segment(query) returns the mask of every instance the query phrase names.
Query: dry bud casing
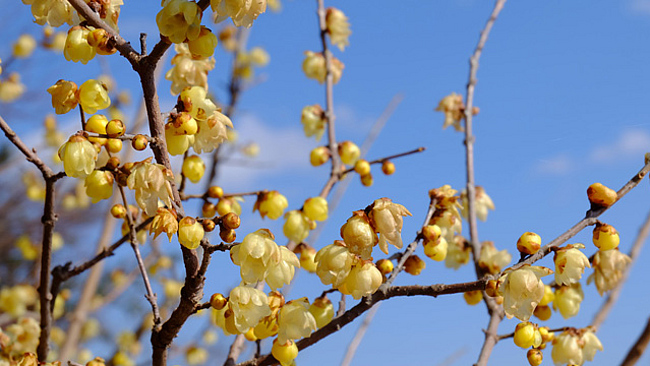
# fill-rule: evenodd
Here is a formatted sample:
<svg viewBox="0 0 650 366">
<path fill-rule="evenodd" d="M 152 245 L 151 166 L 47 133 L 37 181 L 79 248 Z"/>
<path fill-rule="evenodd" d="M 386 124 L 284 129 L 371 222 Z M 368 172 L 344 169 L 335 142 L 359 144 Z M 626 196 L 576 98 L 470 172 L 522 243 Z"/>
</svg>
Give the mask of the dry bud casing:
<svg viewBox="0 0 650 366">
<path fill-rule="evenodd" d="M 615 203 L 618 198 L 617 192 L 605 186 L 600 183 L 595 183 L 590 185 L 587 191 L 588 198 L 592 205 L 600 207 L 608 207 Z"/>
<path fill-rule="evenodd" d="M 521 253 L 528 254 L 533 254 L 537 252 L 541 247 L 541 238 L 538 234 L 531 232 L 526 232 L 520 237 L 517 243 L 517 248 Z"/>
</svg>

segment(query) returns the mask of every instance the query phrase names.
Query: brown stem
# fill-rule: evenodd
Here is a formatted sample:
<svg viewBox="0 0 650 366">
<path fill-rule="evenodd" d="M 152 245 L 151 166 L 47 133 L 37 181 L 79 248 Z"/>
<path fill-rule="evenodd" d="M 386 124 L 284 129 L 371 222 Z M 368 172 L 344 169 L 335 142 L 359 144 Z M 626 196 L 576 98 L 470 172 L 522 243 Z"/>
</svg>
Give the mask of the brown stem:
<svg viewBox="0 0 650 366">
<path fill-rule="evenodd" d="M 625 358 L 621 364 L 621 366 L 631 366 L 635 365 L 640 358 L 650 342 L 650 317 L 643 331 L 635 343 L 631 348 Z"/>
<path fill-rule="evenodd" d="M 595 315 L 591 324 L 595 329 L 597 331 L 608 316 L 619 297 L 623 287 L 631 271 L 632 266 L 640 254 L 642 248 L 650 233 L 650 211 L 644 222 L 635 239 L 629 254 L 631 261 L 624 270 L 619 281 L 603 303 Z"/>
<path fill-rule="evenodd" d="M 371 165 L 376 164 L 380 164 L 388 160 L 394 159 L 414 154 L 422 152 L 426 150 L 426 148 L 424 147 L 419 147 L 419 148 L 405 152 L 387 156 L 382 158 L 377 159 L 367 162 Z M 345 174 L 354 171 L 354 167 L 345 170 L 340 174 Z"/>
<path fill-rule="evenodd" d="M 41 260 L 39 293 L 40 303 L 40 326 L 41 330 L 37 350 L 38 361 L 45 362 L 49 352 L 49 346 L 48 342 L 51 329 L 52 315 L 51 309 L 52 297 L 50 290 L 50 274 L 52 247 L 52 235 L 57 217 L 54 211 L 55 188 L 54 190 L 55 180 L 50 177 L 46 182 L 46 192 L 43 218 L 42 216 L 43 231 Z"/>
</svg>

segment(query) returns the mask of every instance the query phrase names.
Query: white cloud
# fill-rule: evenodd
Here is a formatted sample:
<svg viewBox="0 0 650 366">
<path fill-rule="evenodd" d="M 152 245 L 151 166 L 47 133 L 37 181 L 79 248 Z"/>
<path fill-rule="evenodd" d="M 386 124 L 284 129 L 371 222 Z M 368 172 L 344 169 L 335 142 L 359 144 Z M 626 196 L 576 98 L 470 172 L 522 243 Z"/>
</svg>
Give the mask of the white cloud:
<svg viewBox="0 0 650 366">
<path fill-rule="evenodd" d="M 573 160 L 566 155 L 562 154 L 546 159 L 540 159 L 534 168 L 535 173 L 546 176 L 549 175 L 553 175 L 557 176 L 566 174 L 574 168 L 574 164 Z"/>
<path fill-rule="evenodd" d="M 650 15 L 650 0 L 632 0 L 628 3 L 628 7 L 633 13 L 641 15 Z"/>
<path fill-rule="evenodd" d="M 632 158 L 637 158 L 646 152 L 650 151 L 650 134 L 648 131 L 639 129 L 625 129 L 622 133 L 613 143 L 609 145 L 599 146 L 593 149 L 590 154 L 590 160 L 595 163 L 612 163 L 614 162 Z"/>
</svg>

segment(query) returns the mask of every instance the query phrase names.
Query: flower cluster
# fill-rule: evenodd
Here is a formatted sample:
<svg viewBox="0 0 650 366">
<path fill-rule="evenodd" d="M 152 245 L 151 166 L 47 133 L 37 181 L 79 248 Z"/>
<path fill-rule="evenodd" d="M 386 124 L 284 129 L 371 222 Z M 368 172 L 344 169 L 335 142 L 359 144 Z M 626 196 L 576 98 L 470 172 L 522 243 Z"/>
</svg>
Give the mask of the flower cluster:
<svg viewBox="0 0 650 366">
<path fill-rule="evenodd" d="M 177 54 L 171 59 L 172 68 L 168 70 L 165 75 L 165 79 L 171 81 L 171 93 L 176 96 L 187 87 L 195 86 L 199 86 L 207 91 L 208 87 L 207 76 L 208 72 L 215 68 L 215 61 L 213 57 L 205 58 L 195 58 L 190 51 L 188 44 L 175 44 L 175 50 Z"/>
<path fill-rule="evenodd" d="M 597 350 L 603 351 L 603 346 L 599 340 L 590 328 L 579 329 L 571 328 L 554 337 L 553 342 L 552 357 L 554 364 L 581 365 L 586 361 L 593 361 Z"/>
</svg>

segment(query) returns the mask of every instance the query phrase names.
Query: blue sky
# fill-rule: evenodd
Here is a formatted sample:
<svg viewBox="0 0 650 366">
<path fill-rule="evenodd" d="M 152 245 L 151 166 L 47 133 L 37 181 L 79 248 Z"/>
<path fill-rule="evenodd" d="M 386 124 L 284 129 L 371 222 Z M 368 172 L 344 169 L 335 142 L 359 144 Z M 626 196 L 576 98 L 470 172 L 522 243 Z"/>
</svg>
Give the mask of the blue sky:
<svg viewBox="0 0 650 366">
<path fill-rule="evenodd" d="M 476 149 L 476 179 L 493 199 L 497 208 L 479 228 L 479 237 L 514 252 L 517 238 L 525 231 L 538 232 L 546 243 L 579 220 L 587 209 L 586 188 L 596 180 L 618 190 L 643 164 L 643 153 L 650 151 L 650 111 L 646 108 L 650 95 L 650 0 L 590 1 L 508 2 L 495 25 L 481 59 L 475 103 L 482 110 L 475 119 Z M 463 95 L 468 73 L 468 60 L 493 5 L 492 1 L 460 0 L 401 3 L 326 1 L 326 5 L 339 7 L 349 16 L 353 32 L 346 52 L 333 51 L 346 64 L 342 80 L 334 89 L 338 139 L 361 143 L 374 121 L 397 92 L 405 97 L 368 154 L 371 159 L 424 146 L 427 152 L 395 161 L 398 171 L 388 178 L 374 168 L 375 186 L 363 188 L 355 175 L 343 201 L 315 245 L 319 248 L 339 238 L 338 229 L 355 209 L 363 208 L 377 198 L 388 197 L 406 206 L 414 216 L 405 220 L 404 241 L 412 240 L 427 208 L 427 190 L 446 184 L 461 190 L 465 180 L 463 136 L 450 130 L 441 130 L 443 115 L 432 110 L 441 98 L 454 91 Z M 242 141 L 255 141 L 261 145 L 259 160 L 270 168 L 227 167 L 220 182 L 227 192 L 266 188 L 279 190 L 289 198 L 290 208 L 300 208 L 304 199 L 317 194 L 328 175 L 327 167 L 313 168 L 308 165 L 308 152 L 318 144 L 302 135 L 299 119 L 302 106 L 324 102 L 324 87 L 303 76 L 300 67 L 305 50 L 320 50 L 314 1 L 284 1 L 281 14 L 262 14 L 252 29 L 248 45 L 265 47 L 272 58 L 268 67 L 257 71 L 265 81 L 245 92 L 233 121 Z M 439 364 L 455 353 L 461 354 L 452 365 L 465 365 L 475 362 L 488 318 L 483 305 L 468 307 L 460 295 L 431 299 L 395 299 L 383 303 L 356 355 L 353 365 Z M 96 60 L 72 67 L 62 57 L 41 52 L 17 67 L 34 70 L 22 76 L 30 91 L 22 101 L 31 104 L 27 111 L 0 104 L 0 113 L 25 134 L 49 111 L 46 88 L 62 77 L 78 81 L 97 76 L 107 64 L 121 87 L 128 88 L 137 100 L 137 79 L 127 62 L 116 55 L 107 57 L 105 66 Z M 647 263 L 650 259 L 647 248 L 634 268 L 617 306 L 598 334 L 606 350 L 597 354 L 594 365 L 618 364 L 647 319 Z M 650 195 L 647 180 L 601 218 L 621 232 L 621 250 L 627 252 L 647 212 Z M 298 365 L 329 365 L 338 362 L 359 324 L 359 320 L 299 355 Z M 139 32 L 149 32 L 150 45 L 157 39 L 154 19 L 158 4 L 126 3 L 120 21 L 122 35 L 136 45 Z M 396 284 L 452 283 L 473 280 L 473 271 L 468 266 L 455 272 L 425 258 L 428 267 L 418 278 L 402 273 Z M 28 6 L 15 5 L 0 18 L 9 27 L 0 50 L 3 61 L 10 51 L 10 44 L 21 31 L 39 35 L 40 27 L 30 23 Z M 584 286 L 585 296 L 580 315 L 566 321 L 554 313 L 549 326 L 586 326 L 602 301 L 593 287 Z M 208 273 L 208 294 L 234 285 L 234 277 L 220 265 L 229 266 L 227 258 L 215 260 L 215 269 Z M 210 80 L 210 89 L 222 99 L 231 59 L 220 50 Z M 490 364 L 524 364 L 526 353 L 507 341 L 497 345 Z M 313 297 L 323 291 L 318 280 L 301 272 L 292 294 Z M 254 216 L 245 217 L 239 236 L 266 226 L 281 238 L 281 224 Z M 169 93 L 169 82 L 162 80 L 160 88 L 162 110 L 171 108 L 175 99 Z M 589 229 L 569 242 L 585 242 L 588 256 L 594 252 Z M 499 333 L 511 333 L 517 322 L 506 319 Z M 186 328 L 179 339 L 186 340 L 196 332 Z M 59 120 L 74 126 L 76 115 Z M 252 210 L 252 202 L 245 203 L 244 212 Z M 549 257 L 540 264 L 553 266 Z M 551 364 L 548 350 L 544 364 Z M 222 337 L 223 348 L 230 342 Z M 646 354 L 640 364 L 650 361 Z"/>
</svg>

